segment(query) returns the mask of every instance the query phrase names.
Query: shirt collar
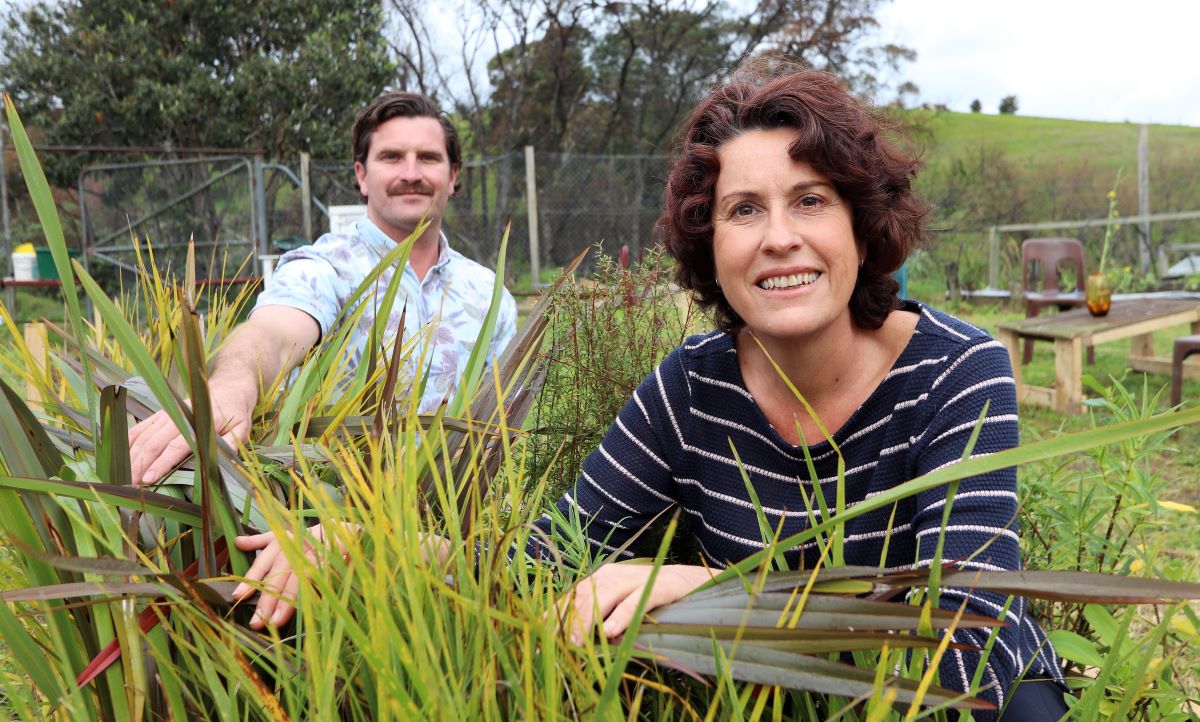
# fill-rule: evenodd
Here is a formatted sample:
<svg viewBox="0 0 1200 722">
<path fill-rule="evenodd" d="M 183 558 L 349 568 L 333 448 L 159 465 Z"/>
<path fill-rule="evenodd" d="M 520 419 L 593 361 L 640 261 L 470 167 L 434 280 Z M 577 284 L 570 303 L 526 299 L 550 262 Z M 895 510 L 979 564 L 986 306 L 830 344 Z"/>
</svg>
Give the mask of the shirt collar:
<svg viewBox="0 0 1200 722">
<path fill-rule="evenodd" d="M 364 217 L 356 223 L 356 231 L 381 258 L 395 248 L 397 244 L 371 221 Z M 439 232 L 439 241 L 438 260 L 430 270 L 439 270 L 446 266 L 451 260 L 451 250 L 445 232 Z"/>
</svg>

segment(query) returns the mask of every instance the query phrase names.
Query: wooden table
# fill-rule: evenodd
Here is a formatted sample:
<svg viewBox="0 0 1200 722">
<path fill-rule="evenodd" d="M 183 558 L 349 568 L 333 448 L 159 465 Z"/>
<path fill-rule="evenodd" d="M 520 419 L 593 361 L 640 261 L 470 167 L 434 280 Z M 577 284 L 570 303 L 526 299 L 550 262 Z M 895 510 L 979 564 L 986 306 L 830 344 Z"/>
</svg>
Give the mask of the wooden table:
<svg viewBox="0 0 1200 722">
<path fill-rule="evenodd" d="M 1084 308 L 998 325 L 998 338 L 1008 349 L 1013 367 L 1018 400 L 1025 403 L 1047 406 L 1064 413 L 1080 413 L 1082 409 L 1082 351 L 1084 347 L 1127 338 L 1132 340 L 1128 366 L 1132 369 L 1146 372 L 1171 374 L 1171 359 L 1154 357 L 1153 332 L 1188 322 L 1194 335 L 1200 333 L 1200 301 L 1165 299 L 1117 300 L 1106 317 L 1094 317 Z M 1026 385 L 1021 380 L 1021 339 L 1053 340 L 1055 347 L 1055 385 L 1049 388 Z M 1200 377 L 1200 363 L 1190 361 L 1185 364 L 1184 375 Z"/>
</svg>

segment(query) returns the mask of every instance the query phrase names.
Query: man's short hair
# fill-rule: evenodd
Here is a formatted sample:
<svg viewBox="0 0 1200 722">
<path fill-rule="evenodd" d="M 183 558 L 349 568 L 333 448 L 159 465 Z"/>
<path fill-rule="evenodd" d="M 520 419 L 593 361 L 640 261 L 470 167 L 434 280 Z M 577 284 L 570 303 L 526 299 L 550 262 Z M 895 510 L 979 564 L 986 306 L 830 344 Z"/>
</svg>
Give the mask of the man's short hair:
<svg viewBox="0 0 1200 722">
<path fill-rule="evenodd" d="M 447 155 L 453 169 L 462 168 L 462 152 L 460 140 L 449 116 L 438 108 L 430 99 L 423 95 L 401 91 L 389 91 L 377 97 L 359 112 L 352 130 L 354 162 L 366 164 L 372 135 L 377 128 L 385 122 L 395 117 L 427 117 L 437 120 L 442 127 L 445 138 Z"/>
</svg>

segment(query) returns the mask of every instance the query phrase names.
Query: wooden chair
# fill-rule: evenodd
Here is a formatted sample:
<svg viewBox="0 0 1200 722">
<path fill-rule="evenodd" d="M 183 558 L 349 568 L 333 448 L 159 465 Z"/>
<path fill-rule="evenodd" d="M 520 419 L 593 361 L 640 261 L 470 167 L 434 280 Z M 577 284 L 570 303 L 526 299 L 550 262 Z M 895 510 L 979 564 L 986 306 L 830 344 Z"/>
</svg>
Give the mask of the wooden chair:
<svg viewBox="0 0 1200 722">
<path fill-rule="evenodd" d="M 1183 361 L 1192 354 L 1200 354 L 1200 335 L 1191 335 L 1177 338 L 1174 343 L 1172 366 L 1171 406 L 1178 406 L 1181 402 L 1181 397 L 1183 374 Z"/>
<path fill-rule="evenodd" d="M 1022 242 L 1022 260 L 1023 272 L 1022 285 L 1027 318 L 1039 315 L 1043 308 L 1054 306 L 1063 311 L 1086 304 L 1084 287 L 1085 279 L 1083 246 L 1079 240 L 1068 238 L 1029 238 Z M 1072 291 L 1061 291 L 1061 278 L 1064 265 L 1075 268 L 1076 288 Z M 1031 284 L 1031 269 L 1035 264 L 1040 267 L 1041 286 L 1038 291 Z M 1026 339 L 1022 363 L 1028 364 L 1031 360 L 1033 353 L 1032 339 Z M 1087 348 L 1089 365 L 1094 363 L 1094 347 Z"/>
</svg>

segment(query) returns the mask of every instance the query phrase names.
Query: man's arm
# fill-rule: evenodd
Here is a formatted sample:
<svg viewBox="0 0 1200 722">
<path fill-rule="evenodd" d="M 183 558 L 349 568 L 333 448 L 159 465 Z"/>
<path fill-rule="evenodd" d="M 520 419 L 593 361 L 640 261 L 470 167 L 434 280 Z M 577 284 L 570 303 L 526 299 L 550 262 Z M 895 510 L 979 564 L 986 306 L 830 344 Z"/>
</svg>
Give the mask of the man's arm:
<svg viewBox="0 0 1200 722">
<path fill-rule="evenodd" d="M 261 307 L 236 329 L 218 353 L 209 385 L 213 412 L 218 431 L 232 447 L 248 439 L 253 411 L 261 388 L 268 388 L 280 374 L 288 372 L 299 363 L 319 339 L 320 327 L 309 313 L 287 306 L 271 305 Z M 132 478 L 139 484 L 149 484 L 157 481 L 190 455 L 191 449 L 167 414 L 160 410 L 132 428 L 129 433 Z"/>
</svg>

